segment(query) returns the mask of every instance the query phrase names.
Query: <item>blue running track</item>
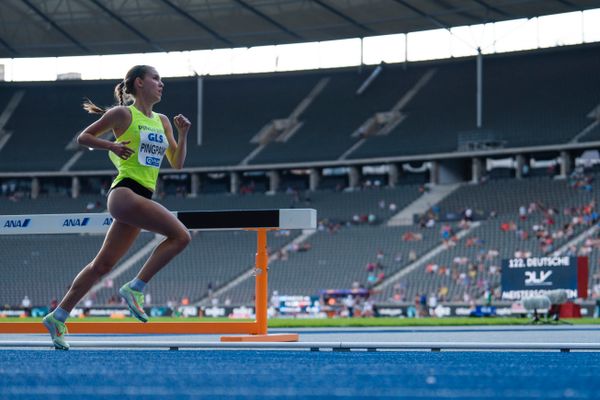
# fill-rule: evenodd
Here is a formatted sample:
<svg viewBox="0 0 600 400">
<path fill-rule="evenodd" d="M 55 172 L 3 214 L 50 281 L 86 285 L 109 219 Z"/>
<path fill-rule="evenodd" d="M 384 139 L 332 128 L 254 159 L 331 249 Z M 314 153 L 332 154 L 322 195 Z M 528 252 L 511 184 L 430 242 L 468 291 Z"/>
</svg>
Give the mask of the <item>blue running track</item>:
<svg viewBox="0 0 600 400">
<path fill-rule="evenodd" d="M 369 398 L 406 399 L 596 399 L 600 398 L 600 352 L 566 353 L 544 352 L 335 352 L 226 350 L 218 351 L 85 350 L 57 351 L 31 350 L 1 350 L 0 355 L 0 399 L 231 399 L 238 398 L 261 399 L 320 398 L 358 399 Z"/>
</svg>

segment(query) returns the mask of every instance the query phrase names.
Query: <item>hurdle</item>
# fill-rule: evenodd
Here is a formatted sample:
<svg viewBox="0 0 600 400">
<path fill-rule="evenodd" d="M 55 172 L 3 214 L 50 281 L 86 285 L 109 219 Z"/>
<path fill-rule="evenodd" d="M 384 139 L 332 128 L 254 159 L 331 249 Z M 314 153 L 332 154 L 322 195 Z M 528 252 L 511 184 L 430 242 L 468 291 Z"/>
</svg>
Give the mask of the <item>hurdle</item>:
<svg viewBox="0 0 600 400">
<path fill-rule="evenodd" d="M 298 334 L 268 334 L 268 267 L 267 232 L 277 230 L 316 229 L 316 209 L 270 209 L 264 210 L 181 211 L 172 212 L 190 231 L 209 231 L 242 230 L 256 232 L 255 321 L 219 322 L 105 322 L 67 321 L 69 333 L 76 334 L 231 334 L 238 336 L 223 336 L 219 339 L 223 342 L 291 342 L 298 341 Z M 0 235 L 61 234 L 105 234 L 113 221 L 112 215 L 105 213 L 75 213 L 71 214 L 7 215 L 0 216 Z M 26 334 L 31 333 L 48 333 L 42 323 L 18 322 L 2 322 L 0 326 L 0 333 Z"/>
</svg>

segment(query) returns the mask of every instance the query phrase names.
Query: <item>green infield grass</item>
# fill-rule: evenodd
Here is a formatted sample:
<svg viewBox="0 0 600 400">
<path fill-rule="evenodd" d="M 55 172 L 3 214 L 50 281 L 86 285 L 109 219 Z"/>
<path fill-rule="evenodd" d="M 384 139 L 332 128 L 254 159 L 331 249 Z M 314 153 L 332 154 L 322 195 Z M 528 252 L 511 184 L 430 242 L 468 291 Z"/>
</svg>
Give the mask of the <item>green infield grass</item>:
<svg viewBox="0 0 600 400">
<path fill-rule="evenodd" d="M 344 318 L 310 319 L 274 318 L 269 320 L 269 327 L 274 328 L 333 327 L 394 327 L 427 326 L 473 326 L 504 325 L 526 325 L 531 321 L 527 318 L 492 317 L 488 318 L 464 317 L 448 317 L 444 318 Z M 150 319 L 150 322 L 224 322 L 245 321 L 249 320 L 221 318 L 192 318 L 156 317 Z M 125 318 L 119 319 L 99 317 L 90 317 L 86 318 L 70 318 L 68 322 L 137 322 L 135 318 Z M 563 320 L 577 325 L 586 324 L 600 324 L 600 319 L 590 318 L 564 319 Z M 41 322 L 41 318 L 0 318 L 0 323 L 11 322 Z"/>
</svg>

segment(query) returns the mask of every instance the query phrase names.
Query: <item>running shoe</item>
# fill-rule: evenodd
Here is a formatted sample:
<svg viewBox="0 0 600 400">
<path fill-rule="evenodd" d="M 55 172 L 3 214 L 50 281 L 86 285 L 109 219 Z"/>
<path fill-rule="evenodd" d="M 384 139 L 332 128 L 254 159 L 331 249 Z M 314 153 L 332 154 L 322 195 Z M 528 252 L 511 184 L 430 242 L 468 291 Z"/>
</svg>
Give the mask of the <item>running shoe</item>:
<svg viewBox="0 0 600 400">
<path fill-rule="evenodd" d="M 65 340 L 64 337 L 68 332 L 66 324 L 56 319 L 53 315 L 53 313 L 49 313 L 46 317 L 43 318 L 43 323 L 49 332 L 51 336 L 55 349 L 60 350 L 69 350 L 70 346 Z"/>
<path fill-rule="evenodd" d="M 119 289 L 119 293 L 126 302 L 132 315 L 140 321 L 146 323 L 149 319 L 143 308 L 144 304 L 144 295 L 142 292 L 134 290 L 130 288 L 128 282 Z"/>
</svg>

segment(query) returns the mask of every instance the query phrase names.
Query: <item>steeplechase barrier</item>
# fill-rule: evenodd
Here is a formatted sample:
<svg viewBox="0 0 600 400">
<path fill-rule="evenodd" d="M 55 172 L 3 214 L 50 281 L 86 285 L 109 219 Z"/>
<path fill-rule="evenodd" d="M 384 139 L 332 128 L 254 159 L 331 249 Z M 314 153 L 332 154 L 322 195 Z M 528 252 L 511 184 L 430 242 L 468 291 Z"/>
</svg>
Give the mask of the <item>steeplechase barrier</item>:
<svg viewBox="0 0 600 400">
<path fill-rule="evenodd" d="M 275 230 L 316 229 L 317 218 L 315 209 L 271 209 L 265 210 L 182 211 L 172 212 L 189 230 L 211 231 L 228 230 L 255 231 L 257 235 L 255 299 L 255 321 L 221 322 L 150 322 L 146 323 L 132 322 L 86 322 L 68 321 L 67 325 L 70 333 L 75 334 L 233 334 L 239 336 L 223 336 L 220 341 L 227 342 L 291 342 L 298 340 L 298 334 L 268 334 L 268 258 L 267 245 L 267 232 Z M 0 215 L 0 235 L 49 234 L 105 234 L 114 219 L 107 213 L 80 213 L 73 214 Z M 19 322 L 0 322 L 0 333 L 47 333 L 42 323 Z"/>
</svg>

